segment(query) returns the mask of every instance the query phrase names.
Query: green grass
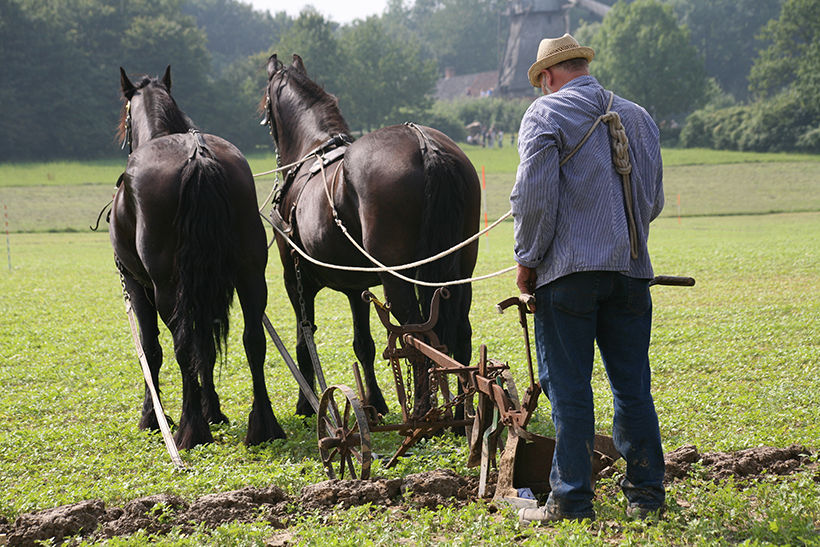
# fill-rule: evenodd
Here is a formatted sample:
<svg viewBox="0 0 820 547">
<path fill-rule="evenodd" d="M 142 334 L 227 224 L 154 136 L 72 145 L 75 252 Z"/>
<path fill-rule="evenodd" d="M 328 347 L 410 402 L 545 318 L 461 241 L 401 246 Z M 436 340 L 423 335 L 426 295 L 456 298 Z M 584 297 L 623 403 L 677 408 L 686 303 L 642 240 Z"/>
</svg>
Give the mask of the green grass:
<svg viewBox="0 0 820 547">
<path fill-rule="evenodd" d="M 292 416 L 298 387 L 270 343 L 268 351 L 268 384 L 275 411 L 290 438 L 251 449 L 242 446 L 251 397 L 249 376 L 241 342 L 242 315 L 234 308 L 227 360 L 217 370 L 217 387 L 231 424 L 214 428 L 215 444 L 183 453 L 190 472 L 174 471 L 160 437 L 137 430 L 143 383 L 128 328 L 107 233 L 86 233 L 87 217 L 72 221 L 61 210 L 76 207 L 95 185 L 54 186 L 33 200 L 30 211 L 42 211 L 40 233 L 12 233 L 9 238 L 11 270 L 0 260 L 0 504 L 0 514 L 11 520 L 21 513 L 97 497 L 114 507 L 139 496 L 168 492 L 192 499 L 207 493 L 274 484 L 297 496 L 301 487 L 324 479 L 315 447 L 315 422 Z M 702 452 L 797 444 L 820 450 L 820 338 L 820 212 L 740 216 L 715 205 L 714 216 L 663 216 L 653 224 L 650 246 L 657 274 L 690 275 L 698 279 L 695 288 L 654 287 L 655 323 L 651 353 L 654 392 L 666 451 L 693 443 Z M 389 512 L 376 506 L 297 517 L 288 531 L 293 545 L 699 545 L 820 545 L 820 481 L 808 471 L 789 478 L 766 478 L 748 487 L 693 478 L 675 484 L 669 489 L 670 512 L 660 523 L 629 523 L 623 513 L 624 501 L 613 480 L 599 484 L 596 508 L 600 519 L 593 525 L 566 523 L 546 528 L 520 529 L 510 508 L 480 502 L 459 510 Z M 510 363 L 520 384 L 526 374 L 522 335 L 515 316 L 495 314 L 494 303 L 517 293 L 511 273 L 475 284 L 471 319 L 475 330 L 474 347 L 486 343 L 491 356 Z M 350 319 L 344 296 L 326 290 L 317 298 L 317 345 L 329 383 L 352 384 Z M 154 538 L 144 534 L 112 540 L 106 545 L 261 545 L 276 532 L 266 526 L 231 524 L 214 531 Z M 374 474 L 392 477 L 446 466 L 466 474 L 466 442 L 447 435 L 416 446 L 416 456 L 387 471 L 376 462 Z M 294 348 L 295 324 L 281 281 L 281 266 L 273 255 L 268 268 L 268 313 L 288 348 Z M 507 221 L 481 240 L 477 276 L 512 265 L 512 224 Z M 708 175 L 690 183 L 704 194 L 703 203 L 729 205 L 741 196 L 722 193 L 733 173 L 720 165 L 703 167 Z M 167 414 L 179 418 L 180 382 L 167 331 L 162 333 L 166 364 L 160 377 Z M 594 378 L 597 429 L 606 432 L 612 419 L 611 396 L 599 362 Z M 529 430 L 550 435 L 549 403 L 543 399 Z M 793 171 L 768 183 L 774 194 L 788 196 L 799 172 Z M 387 363 L 378 362 L 378 375 L 392 408 L 397 408 Z M 397 437 L 385 434 L 374 436 L 374 451 L 389 455 L 398 445 Z M 744 159 L 736 168 L 788 169 L 795 161 L 757 163 Z M 769 205 L 762 193 L 749 191 L 745 207 L 763 213 Z M 272 155 L 251 158 L 254 172 L 265 170 Z M 110 198 L 102 194 L 86 200 L 97 208 Z M 74 226 L 79 233 L 41 233 Z M 674 167 L 667 169 L 667 195 L 673 182 Z M 818 163 L 816 159 L 802 163 L 809 173 Z M 810 201 L 810 180 L 800 189 Z M 264 198 L 270 186 L 264 181 L 258 191 Z"/>
<path fill-rule="evenodd" d="M 702 150 L 664 149 L 666 206 L 662 215 L 666 217 L 738 214 L 763 214 L 780 212 L 820 211 L 820 156 L 805 156 L 790 154 L 759 154 Z M 0 164 L 0 201 L 4 206 L 10 232 L 85 231 L 95 223 L 99 213 L 112 197 L 115 183 L 126 162 L 118 161 L 84 163 L 22 164 Z M 509 211 L 509 195 L 514 183 L 518 157 L 514 147 L 488 148 L 464 145 L 480 176 L 483 165 L 487 219 L 491 222 Z M 248 157 L 252 172 L 259 173 L 269 171 L 276 166 L 275 155 L 268 153 L 254 153 Z M 274 184 L 274 174 L 256 179 L 259 203 L 264 201 Z M 42 181 L 48 172 L 60 172 L 53 184 Z"/>
<path fill-rule="evenodd" d="M 297 388 L 280 359 L 269 347 L 268 383 L 275 410 L 291 438 L 248 450 L 242 444 L 250 402 L 250 383 L 240 341 L 241 317 L 235 309 L 227 362 L 217 370 L 217 387 L 232 424 L 215 429 L 216 444 L 183 453 L 191 472 L 174 472 L 159 436 L 137 431 L 142 382 L 124 314 L 118 279 L 105 234 L 14 234 L 11 239 L 13 270 L 0 273 L 0 384 L 0 513 L 11 519 L 20 513 L 95 497 L 115 506 L 139 496 L 169 491 L 191 499 L 209 492 L 277 484 L 296 496 L 301 486 L 322 480 L 312 425 L 292 416 Z M 655 393 L 666 450 L 690 443 L 705 451 L 802 444 L 816 450 L 820 436 L 820 391 L 820 290 L 820 213 L 661 220 L 652 227 L 651 248 L 657 273 L 697 277 L 695 288 L 655 287 L 655 326 L 651 355 Z M 387 513 L 378 508 L 338 511 L 329 521 L 307 514 L 290 528 L 298 545 L 384 544 L 402 538 L 412 545 L 457 544 L 653 545 L 818 544 L 817 523 L 820 518 L 820 487 L 807 473 L 789 480 L 769 479 L 746 490 L 691 479 L 671 487 L 669 500 L 677 500 L 667 518 L 655 526 L 628 523 L 623 516 L 623 501 L 613 483 L 602 483 L 596 505 L 600 522 L 590 527 L 572 524 L 543 529 L 519 529 L 510 509 L 478 503 L 463 511 Z M 523 382 L 525 362 L 520 328 L 513 316 L 495 314 L 493 304 L 516 292 L 511 274 L 476 284 L 472 317 L 476 343 L 487 343 L 491 356 L 512 363 L 515 377 Z M 330 383 L 352 383 L 349 319 L 344 298 L 326 290 L 319 297 L 317 344 Z M 420 445 L 398 468 L 386 471 L 376 465 L 376 474 L 394 476 L 446 466 L 465 473 L 466 449 L 463 440 L 447 436 Z M 151 540 L 160 545 L 221 545 L 229 538 L 238 545 L 253 545 L 274 533 L 263 527 L 232 525 L 215 533 Z M 295 325 L 281 283 L 281 268 L 273 259 L 268 269 L 269 289 L 268 314 L 291 349 Z M 511 264 L 511 225 L 508 221 L 481 242 L 479 275 Z M 161 380 L 168 414 L 178 418 L 180 399 L 179 373 L 175 363 L 166 361 Z M 612 417 L 606 379 L 599 365 L 594 380 L 598 429 L 606 431 Z M 543 398 L 530 430 L 550 434 L 548 403 Z M 375 451 L 389 454 L 398 445 L 395 436 L 374 436 Z M 388 367 L 382 362 L 378 374 L 395 409 Z M 139 535 L 109 545 L 141 545 L 147 540 Z M 171 354 L 167 333 L 162 334 L 167 356 Z"/>
<path fill-rule="evenodd" d="M 775 163 L 816 162 L 820 161 L 820 156 L 799 154 L 742 152 L 701 149 L 684 149 L 666 148 L 661 151 L 665 168 L 688 165 L 714 165 L 748 163 Z M 519 162 L 519 158 L 516 147 L 505 146 L 501 148 L 485 148 L 473 145 L 460 144 L 471 159 L 480 174 L 483 165 L 486 173 L 515 173 Z"/>
</svg>

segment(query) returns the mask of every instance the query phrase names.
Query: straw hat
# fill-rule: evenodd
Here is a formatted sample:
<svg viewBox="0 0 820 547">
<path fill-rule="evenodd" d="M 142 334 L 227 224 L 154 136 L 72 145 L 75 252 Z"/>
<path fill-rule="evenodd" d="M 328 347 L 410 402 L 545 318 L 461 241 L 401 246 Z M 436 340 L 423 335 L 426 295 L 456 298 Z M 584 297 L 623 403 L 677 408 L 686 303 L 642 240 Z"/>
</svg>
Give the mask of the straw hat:
<svg viewBox="0 0 820 547">
<path fill-rule="evenodd" d="M 562 37 L 553 39 L 545 39 L 540 42 L 537 57 L 537 61 L 529 68 L 528 73 L 530 83 L 535 87 L 541 87 L 539 82 L 541 71 L 554 65 L 567 60 L 575 58 L 584 58 L 590 61 L 594 58 L 595 53 L 592 48 L 580 46 L 576 40 L 569 34 L 564 34 Z"/>
</svg>

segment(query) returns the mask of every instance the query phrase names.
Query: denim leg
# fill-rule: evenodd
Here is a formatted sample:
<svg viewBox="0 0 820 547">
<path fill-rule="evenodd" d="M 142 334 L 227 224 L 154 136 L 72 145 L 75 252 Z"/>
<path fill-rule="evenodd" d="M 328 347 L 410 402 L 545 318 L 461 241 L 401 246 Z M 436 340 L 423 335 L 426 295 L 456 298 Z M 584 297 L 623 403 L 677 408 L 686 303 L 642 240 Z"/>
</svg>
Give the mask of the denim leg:
<svg viewBox="0 0 820 547">
<path fill-rule="evenodd" d="M 593 397 L 590 382 L 593 362 L 599 276 L 598 272 L 572 274 L 536 289 L 535 333 L 540 382 L 552 405 L 552 417 L 556 432 L 556 443 L 550 480 L 552 490 L 548 503 L 557 512 L 570 518 L 588 516 L 592 511 L 593 488 L 591 482 L 592 460 L 594 441 L 594 418 Z"/>
<path fill-rule="evenodd" d="M 651 329 L 652 307 L 648 281 L 631 278 L 612 272 L 611 292 L 599 301 L 597 341 L 611 386 L 614 402 L 613 437 L 617 449 L 627 463 L 626 475 L 622 482 L 622 488 L 629 504 L 650 508 L 662 507 L 665 499 L 663 480 L 665 468 L 657 415 L 651 393 L 651 375 L 648 357 Z"/>
</svg>

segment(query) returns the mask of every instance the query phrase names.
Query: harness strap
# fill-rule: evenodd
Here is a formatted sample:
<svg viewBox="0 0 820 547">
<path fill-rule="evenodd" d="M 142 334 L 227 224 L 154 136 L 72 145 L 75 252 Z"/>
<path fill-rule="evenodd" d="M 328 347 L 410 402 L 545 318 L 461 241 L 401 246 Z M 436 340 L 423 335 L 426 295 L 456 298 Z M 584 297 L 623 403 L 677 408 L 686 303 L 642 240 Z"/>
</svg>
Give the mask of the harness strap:
<svg viewBox="0 0 820 547">
<path fill-rule="evenodd" d="M 316 159 L 310 168 L 307 177 L 311 178 L 321 171 L 325 188 L 327 193 L 327 177 L 324 171 L 326 167 L 343 158 L 348 147 L 352 142 L 349 136 L 342 134 L 338 134 L 306 155 L 299 161 L 293 164 L 286 176 L 285 183 L 279 192 L 278 200 L 293 183 L 296 174 L 308 159 L 316 157 Z M 283 233 L 289 236 L 293 231 L 292 225 L 282 217 L 275 204 L 271 211 L 271 222 L 277 226 Z M 297 197 L 293 202 L 289 217 L 292 219 L 296 206 L 302 193 L 307 185 L 307 180 L 300 189 Z M 343 168 L 343 163 L 336 170 L 332 184 L 334 184 Z"/>
<path fill-rule="evenodd" d="M 410 128 L 415 132 L 419 142 L 419 146 L 423 156 L 429 149 L 433 151 L 437 151 L 441 150 L 434 140 L 430 139 L 424 131 L 418 125 L 413 122 L 408 121 L 403 124 Z"/>
<path fill-rule="evenodd" d="M 566 164 L 569 160 L 587 141 L 598 125 L 602 122 L 608 124 L 610 136 L 612 137 L 611 144 L 613 155 L 612 159 L 616 170 L 621 176 L 624 196 L 624 202 L 627 220 L 631 255 L 633 259 L 637 259 L 639 249 L 638 245 L 637 228 L 634 210 L 634 200 L 632 192 L 631 177 L 632 168 L 628 150 L 628 138 L 617 112 L 611 111 L 611 107 L 614 99 L 614 92 L 610 91 L 610 96 L 605 113 L 597 118 L 588 132 L 572 152 L 559 163 L 559 168 Z"/>
<path fill-rule="evenodd" d="M 188 134 L 192 135 L 194 140 L 194 145 L 188 161 L 192 160 L 198 155 L 212 159 L 217 159 L 207 144 L 203 136 L 199 130 L 192 128 L 188 130 Z"/>
</svg>

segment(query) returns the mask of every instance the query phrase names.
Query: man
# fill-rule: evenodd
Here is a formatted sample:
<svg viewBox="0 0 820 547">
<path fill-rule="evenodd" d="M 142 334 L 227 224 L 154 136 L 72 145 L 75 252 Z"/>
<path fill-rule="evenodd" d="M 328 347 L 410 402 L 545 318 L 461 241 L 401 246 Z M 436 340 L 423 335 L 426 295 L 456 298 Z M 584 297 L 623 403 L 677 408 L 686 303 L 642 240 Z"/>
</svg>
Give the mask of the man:
<svg viewBox="0 0 820 547">
<path fill-rule="evenodd" d="M 663 478 L 665 469 L 657 415 L 650 392 L 649 348 L 652 309 L 648 283 L 654 276 L 647 248 L 648 225 L 663 209 L 662 167 L 658 128 L 644 109 L 603 89 L 588 70 L 595 53 L 567 34 L 560 38 L 543 40 L 528 75 L 531 83 L 545 93 L 532 104 L 522 120 L 519 135 L 520 165 L 510 199 L 515 222 L 515 258 L 518 264 L 516 284 L 535 315 L 535 332 L 540 382 L 551 403 L 557 442 L 550 475 L 551 493 L 545 506 L 519 510 L 521 523 L 595 518 L 591 475 L 595 428 L 591 379 L 595 342 L 600 350 L 614 398 L 613 440 L 627 467 L 621 486 L 628 503 L 627 514 L 643 518 L 664 508 Z"/>
</svg>

